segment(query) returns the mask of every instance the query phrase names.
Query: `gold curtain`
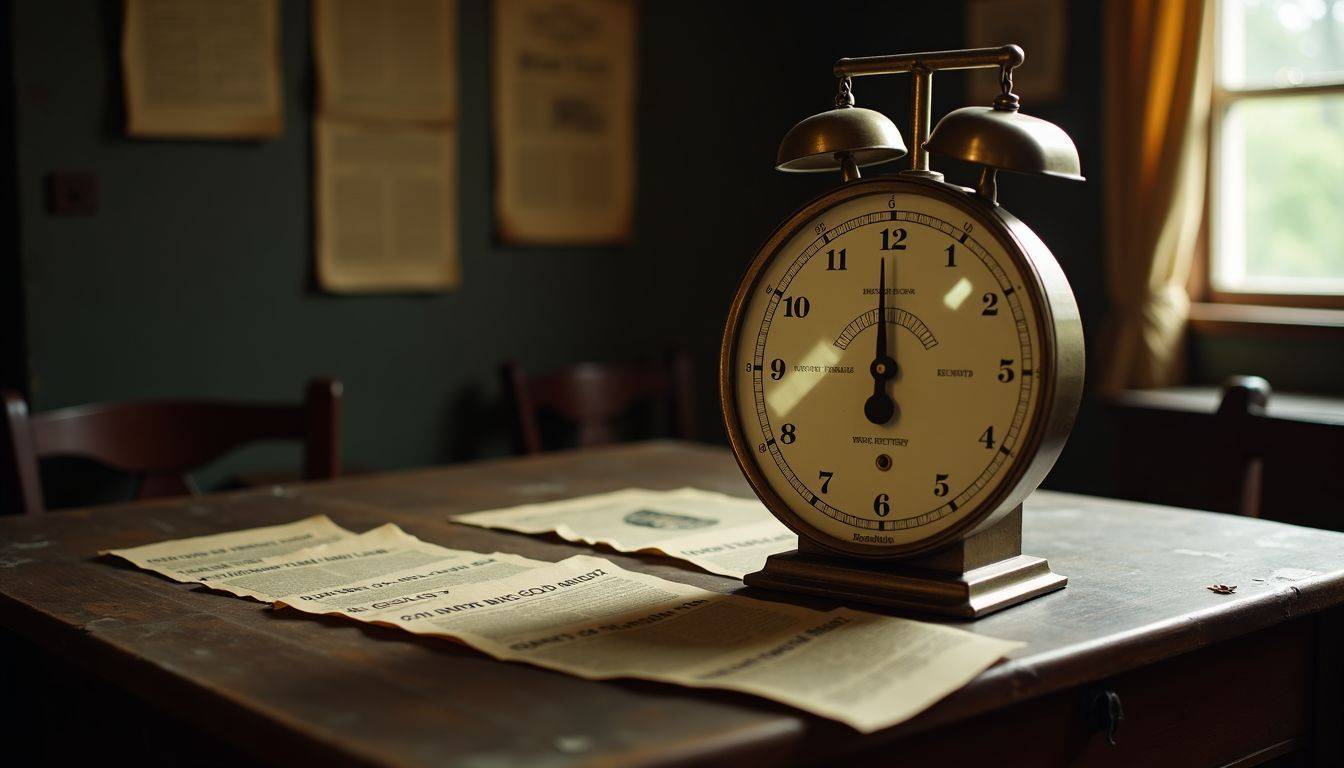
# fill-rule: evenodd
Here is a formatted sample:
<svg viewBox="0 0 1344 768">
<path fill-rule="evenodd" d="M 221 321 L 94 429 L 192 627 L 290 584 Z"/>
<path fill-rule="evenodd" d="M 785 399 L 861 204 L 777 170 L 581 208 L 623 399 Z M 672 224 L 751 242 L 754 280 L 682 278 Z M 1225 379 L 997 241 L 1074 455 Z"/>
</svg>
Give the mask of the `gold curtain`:
<svg viewBox="0 0 1344 768">
<path fill-rule="evenodd" d="M 1179 384 L 1185 375 L 1184 336 L 1189 304 L 1186 286 L 1203 212 L 1207 167 L 1207 131 L 1212 68 L 1210 0 L 1107 0 L 1106 13 L 1106 196 L 1108 236 L 1105 277 L 1112 310 L 1105 331 L 1103 392 Z"/>
</svg>

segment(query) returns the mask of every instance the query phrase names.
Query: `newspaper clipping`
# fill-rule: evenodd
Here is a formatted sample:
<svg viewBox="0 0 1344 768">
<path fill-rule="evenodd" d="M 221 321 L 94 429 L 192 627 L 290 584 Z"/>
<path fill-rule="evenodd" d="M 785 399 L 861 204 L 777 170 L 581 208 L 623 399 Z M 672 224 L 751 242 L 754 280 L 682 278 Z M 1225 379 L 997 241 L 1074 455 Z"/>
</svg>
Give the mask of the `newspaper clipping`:
<svg viewBox="0 0 1344 768">
<path fill-rule="evenodd" d="M 133 136 L 164 138 L 258 138 L 278 136 L 283 132 L 283 104 L 280 57 L 279 10 L 277 0 L 238 0 L 226 3 L 209 0 L 125 0 L 122 52 L 128 133 Z"/>
<path fill-rule="evenodd" d="M 390 523 L 359 535 L 346 530 L 321 515 L 290 524 L 168 542 L 105 552 L 177 581 L 200 584 L 228 593 L 267 602 L 292 593 L 324 589 L 428 565 L 446 584 L 499 578 L 550 563 L 503 553 L 485 554 L 446 548 L 419 540 Z"/>
<path fill-rule="evenodd" d="M 269 557 L 279 556 L 351 537 L 355 534 L 337 525 L 323 514 L 287 524 L 168 541 L 126 549 L 110 550 L 102 553 L 122 558 L 143 569 L 153 571 L 179 582 L 196 583 L 213 573 L 228 571 L 256 564 Z"/>
<path fill-rule="evenodd" d="M 314 55 L 318 76 L 318 104 L 323 116 L 384 122 L 411 121 L 450 124 L 457 121 L 457 3 L 453 0 L 399 0 L 395 2 L 369 2 L 365 0 L 315 0 L 312 7 Z"/>
<path fill-rule="evenodd" d="M 490 554 L 450 549 L 416 539 L 390 524 L 356 535 L 320 515 L 288 524 L 113 550 L 108 553 L 172 578 L 314 614 L 330 614 L 458 641 L 500 660 L 526 663 L 590 679 L 639 678 L 698 688 L 730 689 L 768 698 L 870 732 L 906 720 L 963 685 L 1020 644 L 950 627 L 844 609 L 822 611 L 710 591 L 623 569 L 602 558 L 580 555 L 552 564 L 501 552 Z"/>
<path fill-rule="evenodd" d="M 598 557 L 575 556 L 558 563 L 498 580 L 442 589 L 430 583 L 426 568 L 316 593 L 285 596 L 278 604 L 313 613 L 327 613 L 458 640 L 497 658 L 528 663 L 590 679 L 633 677 L 695 687 L 732 689 L 779 701 L 869 732 L 905 721 L 970 680 L 1019 644 L 944 626 L 843 609 L 824 612 L 709 591 L 626 570 Z M 403 589 L 389 592 L 386 584 L 395 579 Z"/>
<path fill-rule="evenodd" d="M 315 123 L 317 163 L 317 271 L 324 289 L 337 292 L 384 290 L 433 290 L 456 286 L 460 279 L 457 255 L 457 218 L 456 133 L 452 129 L 350 122 L 320 118 Z"/>
<path fill-rule="evenodd" d="M 377 3 L 360 0 L 315 0 L 312 9 L 319 110 L 315 119 L 316 273 L 323 289 L 338 293 L 441 291 L 457 287 L 461 281 L 458 239 L 458 126 L 457 3 L 453 0 L 403 0 Z"/>
<path fill-rule="evenodd" d="M 774 518 L 756 498 L 748 499 L 692 488 L 669 491 L 632 489 L 553 502 L 465 514 L 452 518 L 456 522 L 529 534 L 554 533 L 569 541 L 610 546 L 619 552 L 648 551 L 684 560 L 712 573 L 738 578 L 761 569 L 770 555 L 797 548 L 797 536 Z"/>
<path fill-rule="evenodd" d="M 620 244 L 629 239 L 634 210 L 635 158 L 635 66 L 636 12 L 632 0 L 496 0 L 494 7 L 494 122 L 497 152 L 495 193 L 499 237 L 510 244 Z"/>
</svg>

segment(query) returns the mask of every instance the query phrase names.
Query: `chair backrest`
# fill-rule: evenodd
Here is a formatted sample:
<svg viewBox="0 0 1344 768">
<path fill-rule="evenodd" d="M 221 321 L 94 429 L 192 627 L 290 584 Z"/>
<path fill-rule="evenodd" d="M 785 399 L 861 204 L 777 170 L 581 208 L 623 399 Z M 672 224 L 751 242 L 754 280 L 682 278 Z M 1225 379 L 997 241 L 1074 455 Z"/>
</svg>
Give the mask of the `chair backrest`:
<svg viewBox="0 0 1344 768">
<path fill-rule="evenodd" d="M 179 495 L 194 492 L 185 474 L 244 444 L 271 439 L 300 440 L 304 443 L 304 478 L 329 479 L 339 475 L 339 409 L 343 386 L 339 381 L 318 378 L 308 383 L 302 405 L 249 404 L 217 401 L 159 401 L 93 404 L 31 414 L 23 397 L 10 390 L 3 391 L 8 453 L 13 457 L 8 479 L 18 486 L 25 513 L 41 513 L 45 507 L 38 470 L 39 458 L 63 456 L 83 457 L 140 478 L 137 498 Z"/>
<path fill-rule="evenodd" d="M 1226 381 L 1220 392 L 1192 389 L 1124 393 L 1109 404 L 1117 417 L 1115 476 L 1119 495 L 1136 500 L 1231 513 L 1344 531 L 1344 514 L 1337 512 L 1337 499 L 1344 495 L 1344 401 L 1291 395 L 1272 395 L 1269 383 L 1259 377 L 1237 376 Z"/>
<path fill-rule="evenodd" d="M 683 350 L 670 351 L 663 363 L 582 363 L 545 374 L 526 376 L 514 361 L 505 361 L 501 367 L 504 393 L 512 416 L 518 453 L 531 454 L 543 451 L 540 414 L 548 410 L 577 427 L 577 441 L 580 446 L 608 444 L 617 441 L 616 421 L 639 402 L 663 400 L 668 405 L 672 436 L 690 440 L 694 436 L 693 383 L 690 358 Z"/>
</svg>

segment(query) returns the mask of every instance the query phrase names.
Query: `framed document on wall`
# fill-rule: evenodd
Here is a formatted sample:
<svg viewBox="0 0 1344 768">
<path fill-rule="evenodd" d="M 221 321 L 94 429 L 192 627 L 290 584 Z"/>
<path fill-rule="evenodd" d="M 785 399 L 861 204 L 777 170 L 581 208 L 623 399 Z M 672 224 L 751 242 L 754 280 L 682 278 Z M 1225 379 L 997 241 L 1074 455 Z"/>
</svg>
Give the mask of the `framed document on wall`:
<svg viewBox="0 0 1344 768">
<path fill-rule="evenodd" d="M 458 131 L 457 0 L 400 0 L 391 3 L 362 0 L 313 0 L 312 9 L 319 112 L 314 121 L 316 273 L 320 287 L 333 293 L 439 292 L 460 286 L 457 155 Z"/>
<path fill-rule="evenodd" d="M 494 0 L 493 97 L 495 148 L 495 214 L 498 239 L 509 244 L 610 244 L 628 241 L 634 210 L 635 162 L 635 89 L 636 9 L 631 0 Z"/>
<path fill-rule="evenodd" d="M 202 0 L 126 0 L 123 28 L 122 54 L 128 135 L 155 138 L 252 139 L 279 136 L 283 131 L 283 97 L 281 79 L 279 6 L 276 0 L 240 0 L 225 3 Z"/>
<path fill-rule="evenodd" d="M 408 292 L 442 291 L 457 287 L 460 281 L 457 239 L 456 129 L 413 124 L 350 122 L 320 118 L 315 123 L 316 256 L 318 284 L 332 293 Z"/>
</svg>

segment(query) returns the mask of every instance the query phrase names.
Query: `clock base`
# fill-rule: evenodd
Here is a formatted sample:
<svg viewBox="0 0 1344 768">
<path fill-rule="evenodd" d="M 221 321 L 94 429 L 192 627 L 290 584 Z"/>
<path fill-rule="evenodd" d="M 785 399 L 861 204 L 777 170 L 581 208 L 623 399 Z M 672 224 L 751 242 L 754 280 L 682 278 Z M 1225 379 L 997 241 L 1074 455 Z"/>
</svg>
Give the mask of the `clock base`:
<svg viewBox="0 0 1344 768">
<path fill-rule="evenodd" d="M 977 618 L 1064 587 L 1068 578 L 1051 571 L 1046 559 L 1021 554 L 1021 506 L 990 528 L 955 545 L 923 557 L 894 563 L 841 557 L 806 546 L 806 539 L 800 541 L 800 549 L 771 556 L 762 570 L 745 576 L 744 581 L 750 586 L 966 618 Z"/>
</svg>

